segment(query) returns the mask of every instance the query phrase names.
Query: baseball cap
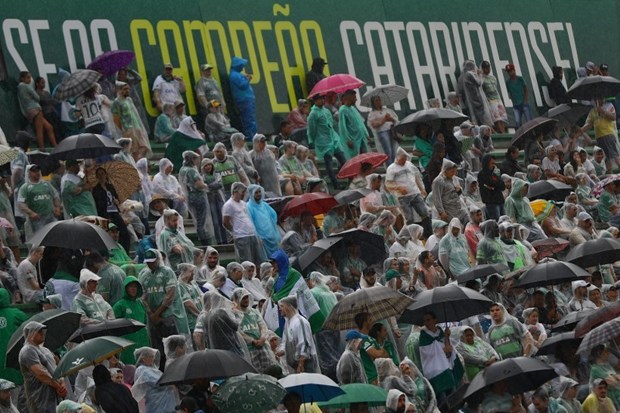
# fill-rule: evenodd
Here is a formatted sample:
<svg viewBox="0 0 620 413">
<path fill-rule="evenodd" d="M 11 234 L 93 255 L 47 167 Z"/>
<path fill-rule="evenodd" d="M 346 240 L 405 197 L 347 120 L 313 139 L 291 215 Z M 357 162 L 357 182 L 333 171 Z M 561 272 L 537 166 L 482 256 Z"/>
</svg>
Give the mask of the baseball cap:
<svg viewBox="0 0 620 413">
<path fill-rule="evenodd" d="M 506 65 L 505 68 L 506 71 L 511 71 L 515 70 L 515 68 L 514 64 L 510 63 Z"/>
<path fill-rule="evenodd" d="M 40 171 L 41 169 L 39 165 L 35 164 L 31 164 L 30 167 L 29 171 Z"/>
<path fill-rule="evenodd" d="M 165 65 L 164 63 L 164 69 L 172 69 L 173 67 L 174 66 L 170 63 L 166 63 Z"/>
<path fill-rule="evenodd" d="M 201 71 L 204 71 L 209 69 L 213 69 L 213 66 L 209 64 L 204 64 L 200 66 Z"/>
<path fill-rule="evenodd" d="M 578 281 L 573 281 L 571 284 L 571 288 L 573 292 L 578 288 L 583 287 L 587 288 L 591 285 L 590 284 L 583 280 L 576 280 Z"/>
<path fill-rule="evenodd" d="M 112 222 L 108 224 L 108 231 L 110 231 L 114 229 L 117 229 L 118 231 L 118 226 Z"/>
<path fill-rule="evenodd" d="M 363 340 L 367 338 L 367 336 L 363 334 L 356 330 L 350 330 L 346 335 L 345 339 L 347 342 L 356 339 L 361 339 Z"/>
<path fill-rule="evenodd" d="M 577 216 L 578 220 L 581 221 L 591 220 L 592 221 L 593 219 L 591 215 L 589 213 L 582 211 Z"/>
<path fill-rule="evenodd" d="M 185 105 L 184 101 L 180 100 L 175 102 L 175 107 L 184 106 L 185 106 Z"/>
<path fill-rule="evenodd" d="M 13 389 L 17 386 L 12 382 L 8 380 L 2 379 L 0 379 L 0 391 L 12 390 Z"/>
<path fill-rule="evenodd" d="M 144 263 L 149 263 L 157 261 L 158 257 L 158 253 L 157 250 L 153 249 L 148 249 L 150 250 L 147 250 L 144 256 Z"/>
<path fill-rule="evenodd" d="M 600 70 L 603 70 L 607 71 L 608 69 L 608 64 L 604 63 L 599 66 Z"/>
</svg>

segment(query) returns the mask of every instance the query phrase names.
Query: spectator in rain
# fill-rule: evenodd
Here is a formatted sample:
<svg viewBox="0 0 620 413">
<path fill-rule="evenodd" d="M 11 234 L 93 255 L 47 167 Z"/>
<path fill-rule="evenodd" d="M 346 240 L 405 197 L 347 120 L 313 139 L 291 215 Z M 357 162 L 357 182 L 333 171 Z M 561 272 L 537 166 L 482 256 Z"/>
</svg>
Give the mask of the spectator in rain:
<svg viewBox="0 0 620 413">
<path fill-rule="evenodd" d="M 522 77 L 516 75 L 515 65 L 511 63 L 506 65 L 505 69 L 509 77 L 506 83 L 509 96 L 512 101 L 516 129 L 524 123 L 531 120 L 531 116 L 528 98 L 529 92 L 526 84 Z"/>
<path fill-rule="evenodd" d="M 306 81 L 307 93 L 310 93 L 316 84 L 322 79 L 326 77 L 324 73 L 324 67 L 327 65 L 327 61 L 320 57 L 314 57 L 312 64 L 311 69 L 306 75 L 305 79 Z"/>
<path fill-rule="evenodd" d="M 162 112 L 157 118 L 155 124 L 155 128 L 154 133 L 155 141 L 161 143 L 167 143 L 176 130 L 173 126 L 172 122 L 172 118 L 174 111 L 174 104 L 166 103 L 162 107 Z"/>
<path fill-rule="evenodd" d="M 278 228 L 278 219 L 277 214 L 273 208 L 265 201 L 265 193 L 264 188 L 258 185 L 250 185 L 247 190 L 248 194 L 247 211 L 255 227 L 257 236 L 261 239 L 263 247 L 265 251 L 265 256 L 270 256 L 279 248 L 281 237 Z"/>
<path fill-rule="evenodd" d="M 33 245 L 30 249 L 28 256 L 19 263 L 17 270 L 17 283 L 24 303 L 31 303 L 36 301 L 43 297 L 43 291 L 40 285 L 36 266 L 37 266 L 43 257 L 44 249 L 46 247 Z"/>
<path fill-rule="evenodd" d="M 157 76 L 153 84 L 152 90 L 153 92 L 153 102 L 159 111 L 163 111 L 163 105 L 167 103 L 175 105 L 177 101 L 182 101 L 182 94 L 185 93 L 186 87 L 184 80 L 180 77 L 173 74 L 173 67 L 171 63 L 166 63 L 164 66 L 164 73 Z"/>
<path fill-rule="evenodd" d="M 395 112 L 391 109 L 383 107 L 380 96 L 373 96 L 371 99 L 371 111 L 368 116 L 367 123 L 378 139 L 381 148 L 386 155 L 388 155 L 388 160 L 386 164 L 388 166 L 393 163 L 399 143 L 391 136 L 391 129 L 398 120 L 398 117 Z"/>
<path fill-rule="evenodd" d="M 243 128 L 243 132 L 246 138 L 249 139 L 254 136 L 257 132 L 256 112 L 254 91 L 251 85 L 252 75 L 248 73 L 242 73 L 248 61 L 240 57 L 232 57 L 231 66 L 229 77 L 232 94 L 235 104 L 240 113 Z"/>
<path fill-rule="evenodd" d="M 80 171 L 80 161 L 70 159 L 65 162 L 66 173 L 63 176 L 61 182 L 61 196 L 66 216 L 71 217 L 97 215 L 96 205 L 91 190 L 95 186 L 89 183 L 78 175 Z"/>
<path fill-rule="evenodd" d="M 98 275 L 85 268 L 80 271 L 80 291 L 74 299 L 72 311 L 81 314 L 81 326 L 115 318 L 113 310 L 109 303 L 105 301 L 103 297 L 96 292 L 98 283 L 101 279 Z"/>
<path fill-rule="evenodd" d="M 142 299 L 144 292 L 142 285 L 136 277 L 132 276 L 127 276 L 123 282 L 123 297 L 113 305 L 114 314 L 117 319 L 123 318 L 135 320 L 146 325 L 148 321 L 148 317 L 146 307 Z M 127 364 L 135 364 L 134 350 L 140 347 L 150 345 L 149 333 L 147 327 L 124 337 L 135 343 L 120 354 L 120 361 Z"/>
<path fill-rule="evenodd" d="M 210 207 L 207 194 L 208 190 L 208 186 L 204 181 L 197 167 L 201 161 L 199 153 L 191 151 L 185 151 L 183 154 L 183 165 L 179 173 L 179 180 L 184 190 L 184 194 L 187 200 L 189 210 L 195 221 L 196 230 L 201 245 L 209 245 L 213 232 L 210 217 Z"/>
<path fill-rule="evenodd" d="M 31 164 L 26 169 L 27 181 L 20 188 L 17 203 L 20 210 L 27 218 L 24 225 L 26 236 L 26 241 L 30 239 L 32 235 L 47 224 L 55 221 L 61 215 L 61 208 L 59 196 L 53 187 L 41 177 L 41 168 L 35 164 Z"/>
<path fill-rule="evenodd" d="M 582 405 L 582 412 L 587 413 L 599 413 L 617 411 L 611 398 L 607 397 L 608 391 L 608 385 L 605 379 L 600 379 L 600 378 L 593 381 L 591 387 L 592 388 L 591 393 L 587 396 Z"/>
<path fill-rule="evenodd" d="M 432 197 L 433 203 L 440 217 L 443 221 L 447 222 L 454 218 L 459 218 L 461 222 L 467 222 L 467 214 L 460 198 L 462 191 L 458 178 L 454 179 L 457 171 L 457 166 L 454 162 L 444 159 L 441 174 L 433 181 L 432 188 Z"/>
<path fill-rule="evenodd" d="M 462 225 L 458 218 L 453 218 L 449 224 L 447 234 L 443 237 L 439 243 L 439 259 L 445 269 L 448 270 L 451 277 L 456 279 L 462 273 L 471 268 L 469 262 L 469 251 L 466 240 L 463 234 Z"/>
<path fill-rule="evenodd" d="M 463 71 L 458 83 L 459 93 L 466 98 L 463 101 L 467 106 L 470 118 L 479 125 L 486 125 L 492 127 L 494 123 L 490 112 L 489 103 L 482 88 L 484 83 L 477 72 L 476 63 L 470 60 L 463 62 Z"/>
<path fill-rule="evenodd" d="M 196 123 L 191 117 L 187 117 L 182 120 L 174 134 L 170 138 L 169 143 L 166 145 L 165 156 L 172 162 L 174 171 L 178 172 L 182 164 L 183 159 L 182 155 L 184 151 L 193 151 L 206 153 L 208 150 L 203 134 L 197 130 Z"/>
<path fill-rule="evenodd" d="M 176 272 L 177 266 L 181 263 L 192 263 L 193 261 L 195 248 L 193 242 L 178 230 L 178 226 L 179 216 L 178 212 L 172 209 L 166 209 L 164 213 L 165 226 L 159 237 L 157 244 L 165 254 L 172 270 Z"/>
<path fill-rule="evenodd" d="M 238 165 L 243 169 L 246 175 L 251 182 L 254 183 L 258 182 L 260 178 L 254 166 L 249 152 L 246 146 L 245 138 L 242 133 L 237 132 L 232 135 L 231 138 L 232 151 L 231 156 L 236 160 Z"/>
<path fill-rule="evenodd" d="M 196 97 L 199 107 L 199 123 L 203 128 L 205 117 L 209 114 L 210 103 L 217 102 L 219 106 L 225 107 L 225 102 L 219 85 L 217 81 L 213 76 L 213 71 L 214 67 L 210 64 L 207 63 L 200 66 L 201 76 L 195 85 Z"/>
<path fill-rule="evenodd" d="M 563 68 L 559 66 L 552 66 L 552 74 L 553 76 L 549 83 L 548 88 L 549 97 L 554 101 L 555 105 L 558 105 L 568 103 L 572 100 L 568 99 L 566 88 L 562 82 L 563 78 Z"/>
<path fill-rule="evenodd" d="M 28 123 L 34 127 L 38 145 L 39 151 L 45 151 L 44 138 L 45 133 L 52 146 L 56 146 L 56 138 L 53 126 L 45 119 L 42 108 L 40 104 L 40 98 L 35 90 L 30 72 L 26 71 L 21 71 L 19 79 L 20 82 L 17 88 L 17 95 L 18 101 L 22 115 L 27 119 Z"/>
<path fill-rule="evenodd" d="M 508 313 L 503 305 L 496 303 L 491 306 L 490 311 L 492 324 L 487 333 L 487 338 L 489 342 L 502 359 L 525 356 L 524 357 L 530 356 L 531 352 L 533 340 L 531 335 L 522 323 Z"/>
<path fill-rule="evenodd" d="M 113 184 L 109 181 L 107 171 L 102 167 L 98 167 L 95 174 L 97 179 L 97 184 L 93 187 L 92 192 L 97 211 L 97 215 L 110 220 L 116 227 L 119 231 L 120 236 L 119 241 L 121 245 L 126 251 L 130 250 L 130 237 L 125 223 L 119 212 L 120 204 L 117 192 Z"/>
<path fill-rule="evenodd" d="M 355 90 L 348 90 L 341 95 L 342 104 L 339 109 L 339 120 L 338 125 L 341 144 L 346 157 L 349 159 L 359 154 L 368 152 L 368 141 L 369 137 L 367 129 L 363 119 L 355 106 L 357 99 L 357 94 Z"/>
<path fill-rule="evenodd" d="M 141 158 L 147 156 L 151 149 L 147 132 L 143 124 L 138 111 L 130 95 L 131 90 L 128 83 L 117 81 L 117 96 L 112 105 L 112 112 L 114 116 L 114 122 L 116 126 L 121 132 L 123 137 L 131 138 L 132 144 L 132 155 L 136 161 Z"/>
<path fill-rule="evenodd" d="M 220 174 L 224 188 L 226 199 L 230 198 L 232 185 L 238 182 L 242 183 L 247 186 L 250 182 L 243 168 L 239 164 L 236 159 L 227 153 L 225 145 L 221 143 L 217 143 L 213 148 L 214 158 L 213 157 L 214 172 Z"/>
<path fill-rule="evenodd" d="M 508 122 L 508 117 L 499 92 L 498 80 L 495 76 L 491 74 L 491 66 L 489 61 L 484 60 L 480 63 L 482 82 L 482 88 L 487 99 L 491 116 L 496 130 L 500 133 L 505 133 L 506 129 L 506 125 Z"/>
<path fill-rule="evenodd" d="M 340 385 L 356 383 L 367 383 L 367 380 L 365 372 L 360 356 L 360 349 L 363 342 L 367 337 L 356 330 L 350 330 L 346 336 L 346 347 L 339 360 L 337 366 L 337 377 Z"/>
<path fill-rule="evenodd" d="M 276 165 L 276 160 L 271 151 L 266 149 L 266 144 L 267 138 L 261 134 L 256 134 L 253 138 L 253 148 L 250 152 L 250 157 L 256 171 L 261 178 L 260 182 L 266 192 L 271 193 L 275 196 L 278 197 L 282 196 Z"/>
<path fill-rule="evenodd" d="M 152 411 L 171 412 L 175 411 L 177 401 L 177 396 L 175 387 L 170 385 L 165 386 L 161 386 L 157 383 L 163 373 L 159 369 L 161 362 L 160 351 L 156 349 L 147 347 L 142 347 L 135 350 L 134 355 L 136 362 L 136 369 L 134 377 L 134 383 L 132 387 L 131 392 L 134 398 L 139 404 L 141 412 L 154 412 Z"/>
<path fill-rule="evenodd" d="M 229 144 L 232 136 L 237 133 L 239 133 L 239 131 L 231 126 L 229 118 L 222 112 L 222 106 L 218 100 L 214 99 L 207 103 L 207 107 L 208 113 L 207 113 L 204 125 L 205 133 L 209 140 Z"/>
<path fill-rule="evenodd" d="M 531 232 L 527 241 L 531 241 L 547 238 L 539 224 L 537 222 L 527 197 L 529 186 L 529 184 L 522 180 L 515 177 L 510 195 L 505 201 L 505 211 L 512 221 L 523 225 Z"/>
<path fill-rule="evenodd" d="M 172 162 L 166 158 L 162 158 L 159 162 L 159 172 L 154 177 L 152 182 L 153 188 L 153 192 L 168 199 L 172 199 L 172 207 L 183 216 L 187 214 L 187 202 L 177 178 L 172 174 L 173 168 Z"/>
<path fill-rule="evenodd" d="M 520 151 L 518 147 L 512 145 L 507 149 L 504 161 L 501 162 L 500 169 L 501 173 L 511 176 L 515 176 L 515 173 L 520 172 L 525 172 L 525 171 L 518 162 Z"/>
<path fill-rule="evenodd" d="M 316 348 L 309 322 L 298 313 L 297 300 L 293 295 L 285 298 L 280 299 L 278 303 L 281 313 L 286 319 L 283 331 L 282 341 L 278 350 L 278 355 L 285 355 L 288 366 L 291 370 L 297 373 L 315 373 L 320 371 L 319 366 Z"/>
<path fill-rule="evenodd" d="M 201 162 L 201 172 L 204 182 L 208 188 L 207 196 L 209 204 L 209 210 L 211 217 L 215 239 L 218 244 L 224 244 L 227 240 L 227 235 L 222 225 L 222 209 L 225 202 L 222 179 L 221 174 L 215 171 L 213 160 L 209 158 L 204 158 Z"/>
<path fill-rule="evenodd" d="M 127 387 L 122 384 L 113 382 L 110 372 L 104 365 L 96 365 L 93 371 L 93 378 L 95 385 L 95 395 L 98 405 L 106 411 L 112 412 L 114 411 L 130 413 L 139 413 L 139 408 L 138 404 Z"/>
</svg>

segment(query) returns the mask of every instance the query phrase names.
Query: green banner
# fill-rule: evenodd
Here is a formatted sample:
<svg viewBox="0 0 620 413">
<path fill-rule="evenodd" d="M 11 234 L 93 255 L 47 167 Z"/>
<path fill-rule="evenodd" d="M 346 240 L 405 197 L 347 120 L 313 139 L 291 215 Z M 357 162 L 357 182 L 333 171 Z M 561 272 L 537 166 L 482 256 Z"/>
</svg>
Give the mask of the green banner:
<svg viewBox="0 0 620 413">
<path fill-rule="evenodd" d="M 276 2 L 248 0 L 222 1 L 179 0 L 171 2 L 109 0 L 103 3 L 89 0 L 11 2 L 0 0 L 3 12 L 1 42 L 6 77 L 0 86 L 0 100 L 7 109 L 0 114 L 0 126 L 10 135 L 21 123 L 14 92 L 19 71 L 27 70 L 46 79 L 48 85 L 56 85 L 58 68 L 73 70 L 84 67 L 100 53 L 115 49 L 129 49 L 137 53 L 133 66 L 143 77 L 141 88 L 147 112 L 153 117 L 158 115 L 151 101 L 151 84 L 167 61 L 174 65 L 176 74 L 184 78 L 188 87 L 186 100 L 189 113 L 197 113 L 193 86 L 200 76 L 199 66 L 207 62 L 216 67 L 214 72 L 228 99 L 227 73 L 232 56 L 243 56 L 249 60 L 248 68 L 257 99 L 259 131 L 272 133 L 279 120 L 296 105 L 297 99 L 307 95 L 304 79 L 314 57 L 321 56 L 329 62 L 325 73 L 352 73 L 367 83 L 361 93 L 378 84 L 396 83 L 411 89 L 408 98 L 395 107 L 401 114 L 424 108 L 426 100 L 435 97 L 443 99 L 454 88 L 461 64 L 466 59 L 491 61 L 492 70 L 500 81 L 501 94 L 507 107 L 511 106 L 505 86 L 503 68 L 510 61 L 530 87 L 532 105 L 545 108 L 546 85 L 551 76 L 551 66 L 566 67 L 565 78 L 568 87 L 575 78 L 576 68 L 590 61 L 609 64 L 611 76 L 620 74 L 620 59 L 616 52 L 619 36 L 619 0 L 533 0 L 488 2 L 483 0 L 420 1 L 414 0 L 328 0 Z"/>
</svg>

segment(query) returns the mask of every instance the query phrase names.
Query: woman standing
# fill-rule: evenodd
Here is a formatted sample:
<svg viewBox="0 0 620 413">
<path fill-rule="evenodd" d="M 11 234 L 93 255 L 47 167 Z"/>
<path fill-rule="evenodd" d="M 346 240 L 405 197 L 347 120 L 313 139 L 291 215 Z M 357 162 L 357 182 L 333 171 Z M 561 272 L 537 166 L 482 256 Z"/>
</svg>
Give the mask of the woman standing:
<svg viewBox="0 0 620 413">
<path fill-rule="evenodd" d="M 40 102 L 40 98 L 32 85 L 32 75 L 27 71 L 22 71 L 19 78 L 20 82 L 17 89 L 17 95 L 20 108 L 23 115 L 35 129 L 39 151 L 45 151 L 44 138 L 44 133 L 46 134 L 51 145 L 56 147 L 56 139 L 53 126 L 45 119 Z"/>
<path fill-rule="evenodd" d="M 92 194 L 94 199 L 98 215 L 102 217 L 110 220 L 118 227 L 120 235 L 119 242 L 127 252 L 130 250 L 130 237 L 125 223 L 119 212 L 120 204 L 117 193 L 113 185 L 109 182 L 106 170 L 100 166 L 96 171 L 96 175 L 97 183 L 92 190 Z"/>
<path fill-rule="evenodd" d="M 504 199 L 503 192 L 505 188 L 505 184 L 501 178 L 501 172 L 496 166 L 495 158 L 488 154 L 483 156 L 482 161 L 482 167 L 478 175 L 479 188 L 482 201 L 485 205 L 485 214 L 488 219 L 498 220 L 500 216 L 504 214 Z"/>
<path fill-rule="evenodd" d="M 483 79 L 482 87 L 490 108 L 490 113 L 496 129 L 499 133 L 506 133 L 506 125 L 508 122 L 508 118 L 506 110 L 502 102 L 498 89 L 498 82 L 496 77 L 491 74 L 491 69 L 490 62 L 486 61 L 481 61 L 482 81 Z"/>
<path fill-rule="evenodd" d="M 393 110 L 382 106 L 381 96 L 373 96 L 371 99 L 371 107 L 372 109 L 368 116 L 367 123 L 375 136 L 377 136 L 382 150 L 388 157 L 386 167 L 393 163 L 398 145 L 398 143 L 391 137 L 391 129 L 394 123 L 398 121 L 398 117 Z"/>
</svg>

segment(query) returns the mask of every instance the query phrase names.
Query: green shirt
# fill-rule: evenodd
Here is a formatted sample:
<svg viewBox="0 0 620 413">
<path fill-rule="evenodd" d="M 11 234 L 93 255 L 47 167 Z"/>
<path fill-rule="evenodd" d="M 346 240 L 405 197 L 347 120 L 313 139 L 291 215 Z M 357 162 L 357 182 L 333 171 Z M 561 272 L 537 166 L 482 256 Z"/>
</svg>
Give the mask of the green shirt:
<svg viewBox="0 0 620 413">
<path fill-rule="evenodd" d="M 255 340 L 260 339 L 261 335 L 261 331 L 260 326 L 262 319 L 261 315 L 254 309 L 250 308 L 245 312 L 243 313 L 243 317 L 239 326 L 239 331 Z M 253 351 L 255 348 L 253 345 L 248 343 L 248 348 Z"/>
<path fill-rule="evenodd" d="M 35 184 L 27 182 L 20 188 L 18 201 L 26 204 L 28 208 L 41 216 L 48 216 L 53 214 L 54 208 L 54 201 L 57 197 L 57 193 L 49 183 L 42 180 Z"/>
<path fill-rule="evenodd" d="M 514 105 L 519 105 L 525 103 L 523 102 L 525 91 L 526 85 L 522 77 L 518 76 L 514 80 L 508 79 L 506 82 L 507 89 L 510 97 Z"/>
<path fill-rule="evenodd" d="M 491 326 L 491 327 L 488 333 L 490 344 L 503 359 L 523 356 L 523 348 L 521 338 L 526 330 L 521 323 L 513 319 L 509 319 L 499 326 Z"/>
<path fill-rule="evenodd" d="M 181 299 L 181 295 L 178 282 L 175 273 L 168 267 L 161 265 L 152 272 L 147 266 L 139 275 L 139 279 L 144 291 L 146 302 L 151 311 L 156 311 L 161 305 L 165 298 L 167 290 L 174 287 L 176 290 L 176 294 L 171 306 L 165 309 L 161 315 L 164 318 L 173 316 L 176 320 L 177 327 L 179 334 L 188 334 L 189 332 L 186 315 Z"/>
<path fill-rule="evenodd" d="M 185 185 L 188 192 L 203 192 L 196 187 L 196 181 L 202 181 L 202 177 L 196 168 L 187 166 L 183 166 L 180 170 L 179 175 L 179 182 Z"/>
<path fill-rule="evenodd" d="M 599 196 L 598 210 L 600 221 L 606 223 L 611 219 L 612 215 L 610 209 L 613 205 L 617 204 L 617 197 L 606 190 Z"/>
<path fill-rule="evenodd" d="M 123 292 L 123 282 L 125 278 L 125 274 L 118 266 L 108 263 L 98 271 L 97 275 L 102 278 L 98 281 L 97 292 L 102 295 L 108 295 L 108 301 L 112 306 L 121 299 Z"/>
<path fill-rule="evenodd" d="M 237 172 L 237 165 L 233 158 L 228 155 L 225 160 L 221 161 L 214 159 L 214 172 L 219 173 L 222 179 L 222 184 L 228 189 L 230 189 L 231 185 L 235 182 L 240 180 L 239 176 Z"/>
<path fill-rule="evenodd" d="M 91 192 L 86 190 L 76 193 L 77 190 L 81 188 L 81 184 L 77 184 L 68 180 L 65 180 L 61 195 L 63 205 L 66 212 L 70 217 L 76 217 L 82 215 L 86 216 L 93 215 L 97 215 L 97 212 L 95 202 Z"/>
<path fill-rule="evenodd" d="M 181 298 L 182 304 L 190 300 L 199 311 L 203 310 L 202 292 L 194 280 L 190 283 L 179 282 L 179 287 Z M 196 325 L 197 316 L 190 312 L 186 310 L 187 319 L 190 331 L 193 331 Z"/>
</svg>

